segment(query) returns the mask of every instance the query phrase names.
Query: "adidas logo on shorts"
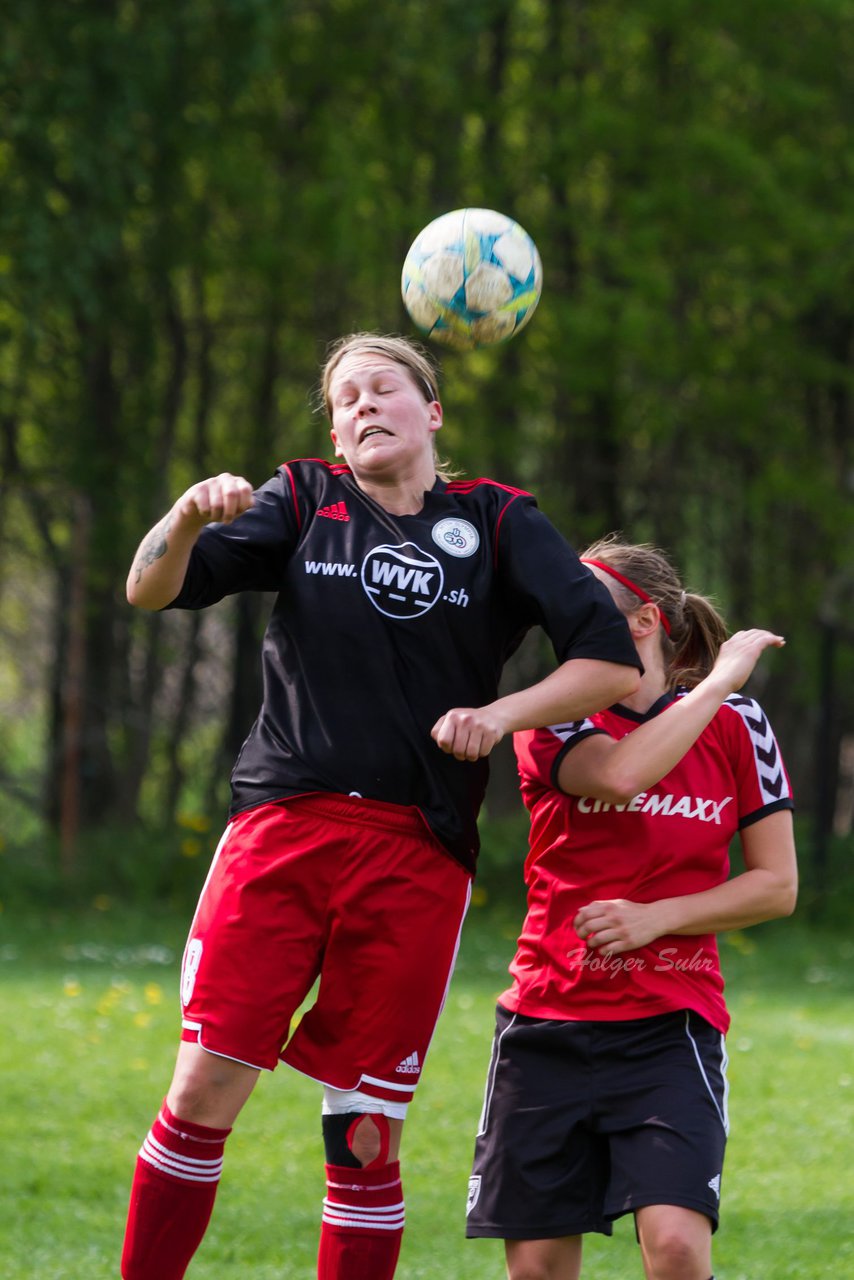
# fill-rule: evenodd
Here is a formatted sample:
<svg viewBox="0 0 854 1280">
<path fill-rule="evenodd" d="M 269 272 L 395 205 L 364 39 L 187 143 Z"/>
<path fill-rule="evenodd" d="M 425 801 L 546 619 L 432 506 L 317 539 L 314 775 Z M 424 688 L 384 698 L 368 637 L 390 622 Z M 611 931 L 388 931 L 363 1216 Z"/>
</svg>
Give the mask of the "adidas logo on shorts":
<svg viewBox="0 0 854 1280">
<path fill-rule="evenodd" d="M 396 1073 L 409 1074 L 416 1074 L 420 1073 L 420 1065 L 417 1052 L 413 1052 L 404 1059 L 395 1069 Z"/>
</svg>

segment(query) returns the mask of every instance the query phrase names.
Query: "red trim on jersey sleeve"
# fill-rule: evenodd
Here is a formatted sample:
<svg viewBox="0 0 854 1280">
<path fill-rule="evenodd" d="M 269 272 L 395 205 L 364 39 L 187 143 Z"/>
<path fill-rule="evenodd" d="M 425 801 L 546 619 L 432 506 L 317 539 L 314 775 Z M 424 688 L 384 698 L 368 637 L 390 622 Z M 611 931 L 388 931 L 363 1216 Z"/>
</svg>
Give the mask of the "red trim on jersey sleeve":
<svg viewBox="0 0 854 1280">
<path fill-rule="evenodd" d="M 302 519 L 299 507 L 297 495 L 295 479 L 289 465 L 283 463 L 283 470 L 286 475 L 290 485 L 298 531 L 302 530 Z"/>
<path fill-rule="evenodd" d="M 467 493 L 482 485 L 489 485 L 515 496 L 532 496 L 529 491 L 509 486 L 488 478 L 481 477 L 471 480 L 449 481 L 446 487 L 446 492 Z"/>
<path fill-rule="evenodd" d="M 288 468 L 294 464 L 308 462 L 315 463 L 324 467 L 331 472 L 336 475 L 343 473 L 350 473 L 350 468 L 346 463 L 330 462 L 322 458 L 308 457 L 291 459 L 279 465 L 283 468 Z"/>
<path fill-rule="evenodd" d="M 530 496 L 520 492 L 514 495 L 502 508 L 497 518 L 493 538 L 493 563 L 497 568 L 498 560 L 498 547 L 500 530 L 505 515 L 514 501 L 521 496 Z"/>
<path fill-rule="evenodd" d="M 510 495 L 510 499 L 504 505 L 498 515 L 495 524 L 492 552 L 494 566 L 498 565 L 498 547 L 500 530 L 505 514 L 514 501 L 520 497 L 534 497 L 528 491 L 503 484 L 489 478 L 481 477 L 473 480 L 451 481 L 446 486 L 445 493 L 469 494 L 481 486 L 490 486 Z"/>
</svg>

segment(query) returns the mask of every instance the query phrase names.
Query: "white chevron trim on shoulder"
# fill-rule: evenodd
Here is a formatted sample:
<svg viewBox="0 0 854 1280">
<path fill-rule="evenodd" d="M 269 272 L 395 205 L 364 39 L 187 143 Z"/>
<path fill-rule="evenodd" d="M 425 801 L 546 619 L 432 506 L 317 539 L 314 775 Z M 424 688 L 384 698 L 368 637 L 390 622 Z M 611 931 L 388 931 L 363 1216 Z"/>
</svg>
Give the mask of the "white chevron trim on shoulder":
<svg viewBox="0 0 854 1280">
<path fill-rule="evenodd" d="M 590 719 L 586 719 L 570 722 L 566 722 L 548 726 L 548 731 L 563 742 L 567 740 L 583 730 L 593 729 L 595 727 Z"/>
<path fill-rule="evenodd" d="M 754 699 L 738 694 L 733 694 L 724 703 L 739 715 L 749 734 L 754 754 L 758 778 L 763 802 L 768 804 L 790 797 L 791 793 L 776 740 L 770 725 L 762 709 Z"/>
</svg>

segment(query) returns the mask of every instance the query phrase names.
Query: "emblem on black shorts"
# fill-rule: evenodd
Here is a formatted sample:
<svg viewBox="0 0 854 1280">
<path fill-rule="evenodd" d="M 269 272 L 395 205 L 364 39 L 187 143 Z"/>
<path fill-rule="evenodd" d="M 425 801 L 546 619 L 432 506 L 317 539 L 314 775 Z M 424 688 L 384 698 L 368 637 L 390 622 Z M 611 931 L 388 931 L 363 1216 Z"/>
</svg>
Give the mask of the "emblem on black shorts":
<svg viewBox="0 0 854 1280">
<path fill-rule="evenodd" d="M 476 1205 L 479 1198 L 482 1180 L 481 1175 L 474 1175 L 469 1179 L 467 1204 L 466 1213 L 468 1215 Z"/>
</svg>

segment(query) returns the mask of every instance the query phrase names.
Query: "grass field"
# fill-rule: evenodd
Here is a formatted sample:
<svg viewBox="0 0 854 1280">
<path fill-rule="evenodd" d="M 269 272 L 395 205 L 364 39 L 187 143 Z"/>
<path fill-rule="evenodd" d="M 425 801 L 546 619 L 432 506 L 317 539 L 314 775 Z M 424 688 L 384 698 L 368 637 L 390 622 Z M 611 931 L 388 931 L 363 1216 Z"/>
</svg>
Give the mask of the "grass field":
<svg viewBox="0 0 854 1280">
<path fill-rule="evenodd" d="M 7 1280 L 116 1280 L 132 1160 L 170 1076 L 177 1031 L 176 978 L 186 920 L 172 915 L 144 916 L 104 903 L 86 916 L 0 914 L 0 971 L 4 1028 L 0 1050 L 3 1092 L 0 1126 L 0 1273 Z M 724 1179 L 722 1225 L 714 1248 L 717 1280 L 827 1280 L 854 1275 L 854 1023 L 852 1012 L 854 944 L 842 936 L 808 930 L 795 919 L 721 941 L 734 1024 L 729 1037 L 732 1129 Z M 407 1128 L 403 1154 L 408 1223 L 398 1274 L 401 1280 L 499 1280 L 504 1275 L 500 1243 L 463 1240 L 462 1227 L 470 1158 L 490 1043 L 493 1008 L 513 946 L 513 923 L 482 909 L 471 914 L 449 1000 Z M 318 1088 L 285 1067 L 261 1081 L 227 1146 L 225 1171 L 213 1224 L 189 1274 L 195 1280 L 232 1275 L 250 1280 L 312 1280 L 323 1183 Z M 611 1241 L 594 1238 L 587 1244 L 585 1278 L 620 1280 L 642 1276 L 630 1220 L 621 1221 Z"/>
</svg>

